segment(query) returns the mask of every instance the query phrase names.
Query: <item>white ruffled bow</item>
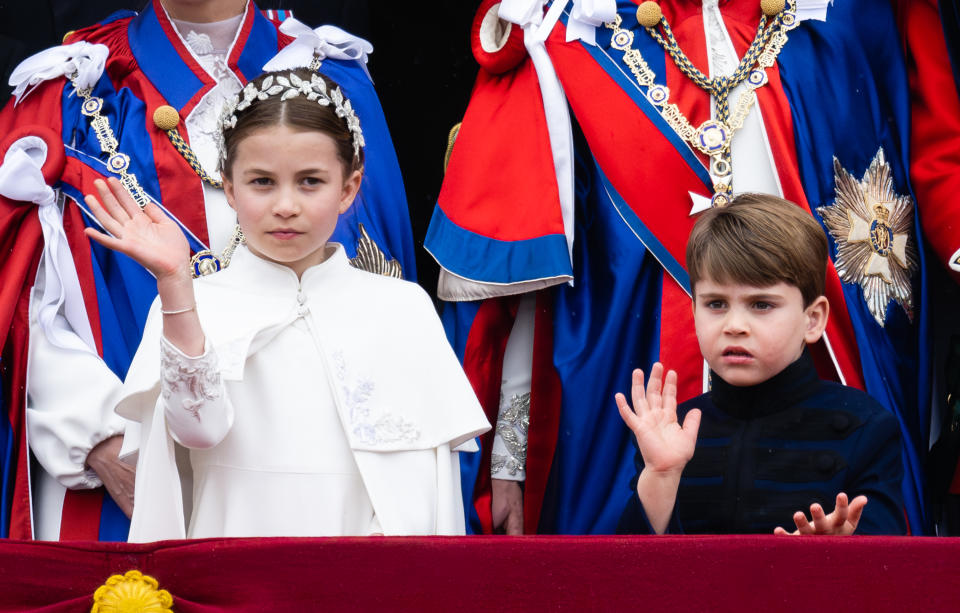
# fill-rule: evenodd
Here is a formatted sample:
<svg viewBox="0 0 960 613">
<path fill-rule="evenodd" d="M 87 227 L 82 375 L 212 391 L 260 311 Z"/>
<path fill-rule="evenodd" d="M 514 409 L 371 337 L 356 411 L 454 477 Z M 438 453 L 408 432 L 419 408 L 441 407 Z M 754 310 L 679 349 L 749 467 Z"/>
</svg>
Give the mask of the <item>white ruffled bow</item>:
<svg viewBox="0 0 960 613">
<path fill-rule="evenodd" d="M 75 266 L 63 227 L 62 217 L 54 190 L 46 184 L 41 169 L 48 152 L 47 142 L 37 136 L 26 136 L 14 142 L 7 151 L 0 169 L 0 194 L 15 201 L 32 202 L 38 205 L 38 214 L 44 239 L 44 283 L 37 313 L 40 325 L 50 342 L 59 347 L 95 352 L 96 346 L 87 315 Z M 65 327 L 62 320 L 56 317 L 62 305 L 67 322 L 72 330 Z M 84 344 L 77 344 L 77 336 Z"/>
<path fill-rule="evenodd" d="M 606 22 L 610 22 L 614 20 L 617 14 L 616 0 L 575 0 L 568 21 L 566 38 L 567 42 L 580 39 L 591 45 L 596 45 L 595 30 Z"/>
<path fill-rule="evenodd" d="M 499 7 L 498 16 L 504 20 L 518 25 L 522 27 L 530 25 L 539 25 L 543 19 L 543 6 L 546 0 L 501 0 Z"/>
<path fill-rule="evenodd" d="M 356 60 L 363 68 L 369 79 L 370 75 L 367 67 L 368 55 L 373 52 L 372 44 L 335 26 L 326 25 L 313 29 L 294 18 L 286 18 L 279 28 L 282 33 L 296 38 L 263 66 L 263 71 L 268 72 L 286 70 L 309 66 L 315 55 L 321 60 L 328 58 L 340 60 Z"/>
<path fill-rule="evenodd" d="M 613 21 L 617 15 L 616 0 L 555 0 L 544 17 L 542 9 L 545 0 L 502 0 L 498 15 L 503 19 L 524 27 L 530 25 L 535 26 L 537 40 L 543 41 L 547 38 L 566 7 L 572 2 L 573 4 L 567 24 L 566 37 L 567 42 L 581 40 L 590 45 L 596 45 L 595 29 L 605 22 Z"/>
<path fill-rule="evenodd" d="M 14 88 L 15 104 L 17 104 L 37 86 L 42 82 L 64 76 L 68 77 L 77 74 L 74 80 L 78 88 L 85 89 L 92 88 L 102 75 L 109 52 L 107 46 L 81 41 L 73 44 L 50 48 L 28 57 L 15 68 L 9 79 L 9 85 Z"/>
</svg>

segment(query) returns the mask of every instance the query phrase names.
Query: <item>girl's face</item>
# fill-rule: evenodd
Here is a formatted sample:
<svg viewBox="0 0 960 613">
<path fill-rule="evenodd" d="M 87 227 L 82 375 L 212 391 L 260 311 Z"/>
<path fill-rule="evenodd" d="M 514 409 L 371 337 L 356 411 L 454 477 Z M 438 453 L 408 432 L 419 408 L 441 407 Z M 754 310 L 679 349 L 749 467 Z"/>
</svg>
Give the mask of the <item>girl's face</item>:
<svg viewBox="0 0 960 613">
<path fill-rule="evenodd" d="M 361 184 L 361 172 L 355 171 L 344 179 L 344 167 L 337 155 L 334 140 L 323 132 L 296 130 L 284 125 L 263 127 L 251 133 L 237 145 L 232 166 L 232 179 L 224 178 L 223 184 L 227 201 L 236 212 L 249 249 L 263 258 L 290 267 L 299 277 L 308 268 L 323 261 L 326 257 L 324 248 L 336 225 L 339 215 L 349 208 Z"/>
</svg>

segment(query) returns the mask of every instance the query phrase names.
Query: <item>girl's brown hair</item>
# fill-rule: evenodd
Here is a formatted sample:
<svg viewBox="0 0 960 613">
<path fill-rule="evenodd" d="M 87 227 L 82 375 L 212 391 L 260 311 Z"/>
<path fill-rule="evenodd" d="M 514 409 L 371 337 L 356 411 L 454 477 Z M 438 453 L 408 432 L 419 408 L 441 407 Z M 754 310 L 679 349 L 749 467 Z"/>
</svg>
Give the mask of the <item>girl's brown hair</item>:
<svg viewBox="0 0 960 613">
<path fill-rule="evenodd" d="M 277 94 L 262 100 L 256 100 L 246 109 L 235 113 L 237 120 L 234 128 L 225 128 L 223 133 L 224 157 L 222 164 L 222 173 L 229 180 L 232 176 L 232 167 L 239 143 L 255 131 L 267 127 L 281 125 L 305 131 L 317 131 L 328 135 L 334 140 L 338 157 L 343 165 L 345 178 L 353 172 L 363 168 L 364 153 L 361 147 L 358 156 L 354 155 L 353 136 L 347 126 L 346 120 L 337 116 L 334 104 L 323 106 L 300 95 L 284 100 Z M 314 72 L 306 68 L 299 68 L 294 70 L 262 74 L 252 82 L 262 90 L 262 81 L 268 77 L 288 76 L 292 73 L 309 82 Z M 328 77 L 319 75 L 326 83 L 328 92 L 340 86 Z"/>
</svg>

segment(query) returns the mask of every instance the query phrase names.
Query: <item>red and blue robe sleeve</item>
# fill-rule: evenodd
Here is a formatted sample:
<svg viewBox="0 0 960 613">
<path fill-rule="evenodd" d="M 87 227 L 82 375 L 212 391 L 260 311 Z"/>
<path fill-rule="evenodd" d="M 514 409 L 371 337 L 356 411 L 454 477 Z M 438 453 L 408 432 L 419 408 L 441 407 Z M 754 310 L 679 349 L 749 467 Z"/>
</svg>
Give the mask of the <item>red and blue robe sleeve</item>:
<svg viewBox="0 0 960 613">
<path fill-rule="evenodd" d="M 448 273 L 467 280 L 503 286 L 503 294 L 512 293 L 509 285 L 545 279 L 568 280 L 572 275 L 559 200 L 557 182 L 536 72 L 530 58 L 525 58 L 514 70 L 498 75 L 480 71 L 453 150 L 425 241 L 425 247 Z"/>
</svg>

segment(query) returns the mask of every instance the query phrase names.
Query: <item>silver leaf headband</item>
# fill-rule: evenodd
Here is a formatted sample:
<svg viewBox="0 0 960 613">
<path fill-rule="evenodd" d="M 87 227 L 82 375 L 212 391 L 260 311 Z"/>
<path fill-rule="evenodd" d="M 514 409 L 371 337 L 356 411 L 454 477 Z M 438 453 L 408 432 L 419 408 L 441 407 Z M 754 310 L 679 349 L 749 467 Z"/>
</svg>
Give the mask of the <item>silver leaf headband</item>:
<svg viewBox="0 0 960 613">
<path fill-rule="evenodd" d="M 325 80 L 314 72 L 308 81 L 291 72 L 288 76 L 278 76 L 270 75 L 263 79 L 259 88 L 252 82 L 248 82 L 235 99 L 229 100 L 225 105 L 219 121 L 219 146 L 221 167 L 225 164 L 226 150 L 223 135 L 226 130 L 235 128 L 237 121 L 237 113 L 245 110 L 258 100 L 265 100 L 272 96 L 280 95 L 282 101 L 302 95 L 308 100 L 317 102 L 321 106 L 333 105 L 337 116 L 344 119 L 352 137 L 355 159 L 359 159 L 360 150 L 365 144 L 359 119 L 352 107 L 350 100 L 345 97 L 339 87 L 328 90 Z"/>
</svg>

